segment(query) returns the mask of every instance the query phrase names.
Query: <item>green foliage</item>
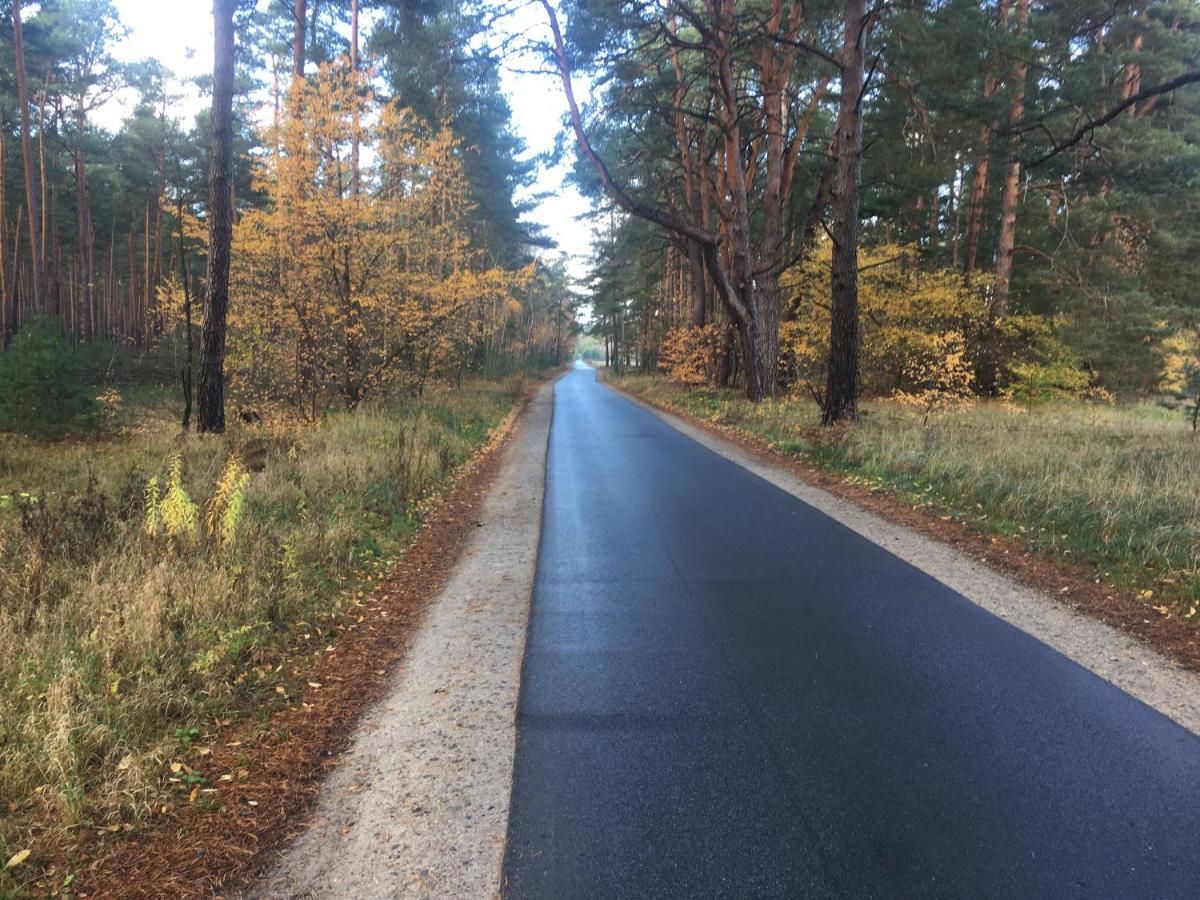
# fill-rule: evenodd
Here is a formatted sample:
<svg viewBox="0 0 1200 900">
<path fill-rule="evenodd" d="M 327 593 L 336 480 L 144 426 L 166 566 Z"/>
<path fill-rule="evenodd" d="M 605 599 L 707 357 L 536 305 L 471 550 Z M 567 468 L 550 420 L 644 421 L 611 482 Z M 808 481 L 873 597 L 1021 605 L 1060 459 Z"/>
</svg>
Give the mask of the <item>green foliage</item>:
<svg viewBox="0 0 1200 900">
<path fill-rule="evenodd" d="M 169 460 L 165 490 L 161 488 L 158 476 L 152 476 L 148 482 L 145 493 L 146 518 L 144 527 L 147 534 L 152 537 L 163 535 L 178 542 L 193 543 L 198 538 L 199 524 L 199 508 L 189 495 L 183 483 L 183 466 L 181 454 L 175 452 Z"/>
<path fill-rule="evenodd" d="M 28 435 L 44 439 L 60 439 L 73 432 L 94 430 L 98 424 L 101 408 L 96 398 L 97 366 L 97 348 L 78 349 L 73 347 L 60 337 L 57 324 L 43 319 L 28 324 L 15 336 L 9 348 L 0 354 L 0 430 Z"/>
<path fill-rule="evenodd" d="M 1088 374 L 1080 369 L 1078 359 L 1064 346 L 1060 345 L 1047 358 L 1039 362 L 1019 362 L 1012 366 L 1007 383 L 1002 392 L 1003 396 L 1014 401 L 1027 404 L 1078 398 L 1088 389 L 1090 380 Z"/>
</svg>

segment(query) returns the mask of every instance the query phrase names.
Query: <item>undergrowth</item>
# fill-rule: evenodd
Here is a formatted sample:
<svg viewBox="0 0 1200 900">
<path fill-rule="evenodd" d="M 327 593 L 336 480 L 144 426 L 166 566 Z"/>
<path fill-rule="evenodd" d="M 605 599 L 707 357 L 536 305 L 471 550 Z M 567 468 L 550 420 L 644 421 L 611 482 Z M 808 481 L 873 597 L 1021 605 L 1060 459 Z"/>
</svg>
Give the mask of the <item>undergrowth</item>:
<svg viewBox="0 0 1200 900">
<path fill-rule="evenodd" d="M 180 436 L 176 424 L 147 407 L 125 421 L 138 424 L 102 438 L 51 443 L 0 434 L 0 864 L 29 847 L 31 834 L 78 827 L 130 827 L 155 803 L 171 753 L 219 719 L 265 715 L 279 700 L 284 676 L 263 663 L 301 631 L 332 643 L 336 617 L 379 576 L 415 532 L 429 499 L 481 447 L 523 394 L 524 383 L 476 382 L 331 416 L 315 427 L 242 427 L 219 437 Z M 0 894 L 17 882 L 0 870 Z"/>
</svg>

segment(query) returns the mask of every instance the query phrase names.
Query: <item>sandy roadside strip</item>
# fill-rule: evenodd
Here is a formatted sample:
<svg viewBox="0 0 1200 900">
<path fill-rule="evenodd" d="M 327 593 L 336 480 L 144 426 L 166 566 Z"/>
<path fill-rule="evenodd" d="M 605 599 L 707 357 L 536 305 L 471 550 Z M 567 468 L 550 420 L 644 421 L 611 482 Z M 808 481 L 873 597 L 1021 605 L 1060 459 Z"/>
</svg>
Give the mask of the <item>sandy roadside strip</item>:
<svg viewBox="0 0 1200 900">
<path fill-rule="evenodd" d="M 1101 622 L 1074 611 L 1046 595 L 934 539 L 832 495 L 791 472 L 758 459 L 731 442 L 614 387 L 608 386 L 693 440 L 838 521 L 991 612 L 1063 654 L 1194 733 L 1200 734 L 1200 676 L 1180 667 L 1137 640 Z"/>
<path fill-rule="evenodd" d="M 498 893 L 511 787 L 516 705 L 540 529 L 546 450 L 553 403 L 552 382 L 535 391 L 481 511 L 480 521 L 449 582 L 431 606 L 406 660 L 398 666 L 388 696 L 362 718 L 351 748 L 325 782 L 310 821 L 247 895 L 253 897 L 423 897 L 486 898 Z"/>
</svg>

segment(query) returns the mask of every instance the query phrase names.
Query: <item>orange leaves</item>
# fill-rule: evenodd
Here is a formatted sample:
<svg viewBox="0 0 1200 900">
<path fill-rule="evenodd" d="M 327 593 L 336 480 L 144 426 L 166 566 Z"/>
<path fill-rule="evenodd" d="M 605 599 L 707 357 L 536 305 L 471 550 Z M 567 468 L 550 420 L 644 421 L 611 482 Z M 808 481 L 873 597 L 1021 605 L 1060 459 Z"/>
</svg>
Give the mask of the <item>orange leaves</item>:
<svg viewBox="0 0 1200 900">
<path fill-rule="evenodd" d="M 466 215 L 471 211 L 460 143 L 447 127 L 425 131 L 406 110 L 376 102 L 367 82 L 355 83 L 345 65 L 331 65 L 294 86 L 287 115 L 264 136 L 271 151 L 258 162 L 257 185 L 274 201 L 267 209 L 246 213 L 235 230 L 230 356 L 233 391 L 257 403 L 288 403 L 310 418 L 330 402 L 354 406 L 383 383 L 400 377 L 422 382 L 428 377 L 459 370 L 474 348 L 508 318 L 522 314 L 517 295 L 532 278 L 533 267 L 515 271 L 487 267 L 471 240 Z M 371 164 L 354 173 L 352 143 L 357 138 L 360 158 Z"/>
</svg>

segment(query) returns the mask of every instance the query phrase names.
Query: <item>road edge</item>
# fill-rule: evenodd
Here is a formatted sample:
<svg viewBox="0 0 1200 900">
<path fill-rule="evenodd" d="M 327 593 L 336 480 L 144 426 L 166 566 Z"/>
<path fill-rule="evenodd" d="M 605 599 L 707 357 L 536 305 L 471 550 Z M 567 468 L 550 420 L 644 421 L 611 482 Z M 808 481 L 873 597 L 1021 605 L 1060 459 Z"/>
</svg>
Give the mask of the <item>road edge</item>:
<svg viewBox="0 0 1200 900">
<path fill-rule="evenodd" d="M 1200 674 L 1185 669 L 1135 637 L 1058 602 L 1055 598 L 932 537 L 904 524 L 893 521 L 818 486 L 795 471 L 764 459 L 711 429 L 634 395 L 609 382 L 597 369 L 598 382 L 653 415 L 692 440 L 823 513 L 962 595 L 969 601 L 1013 625 L 1191 731 L 1200 736 Z"/>
<path fill-rule="evenodd" d="M 484 499 L 476 524 L 446 584 L 430 602 L 424 619 L 384 698 L 365 711 L 339 766 L 327 778 L 306 827 L 280 853 L 248 895 L 254 897 L 294 896 L 425 897 L 495 896 L 499 890 L 510 799 L 516 735 L 515 716 L 541 528 L 545 465 L 556 377 L 539 386 L 531 398 Z"/>
</svg>

